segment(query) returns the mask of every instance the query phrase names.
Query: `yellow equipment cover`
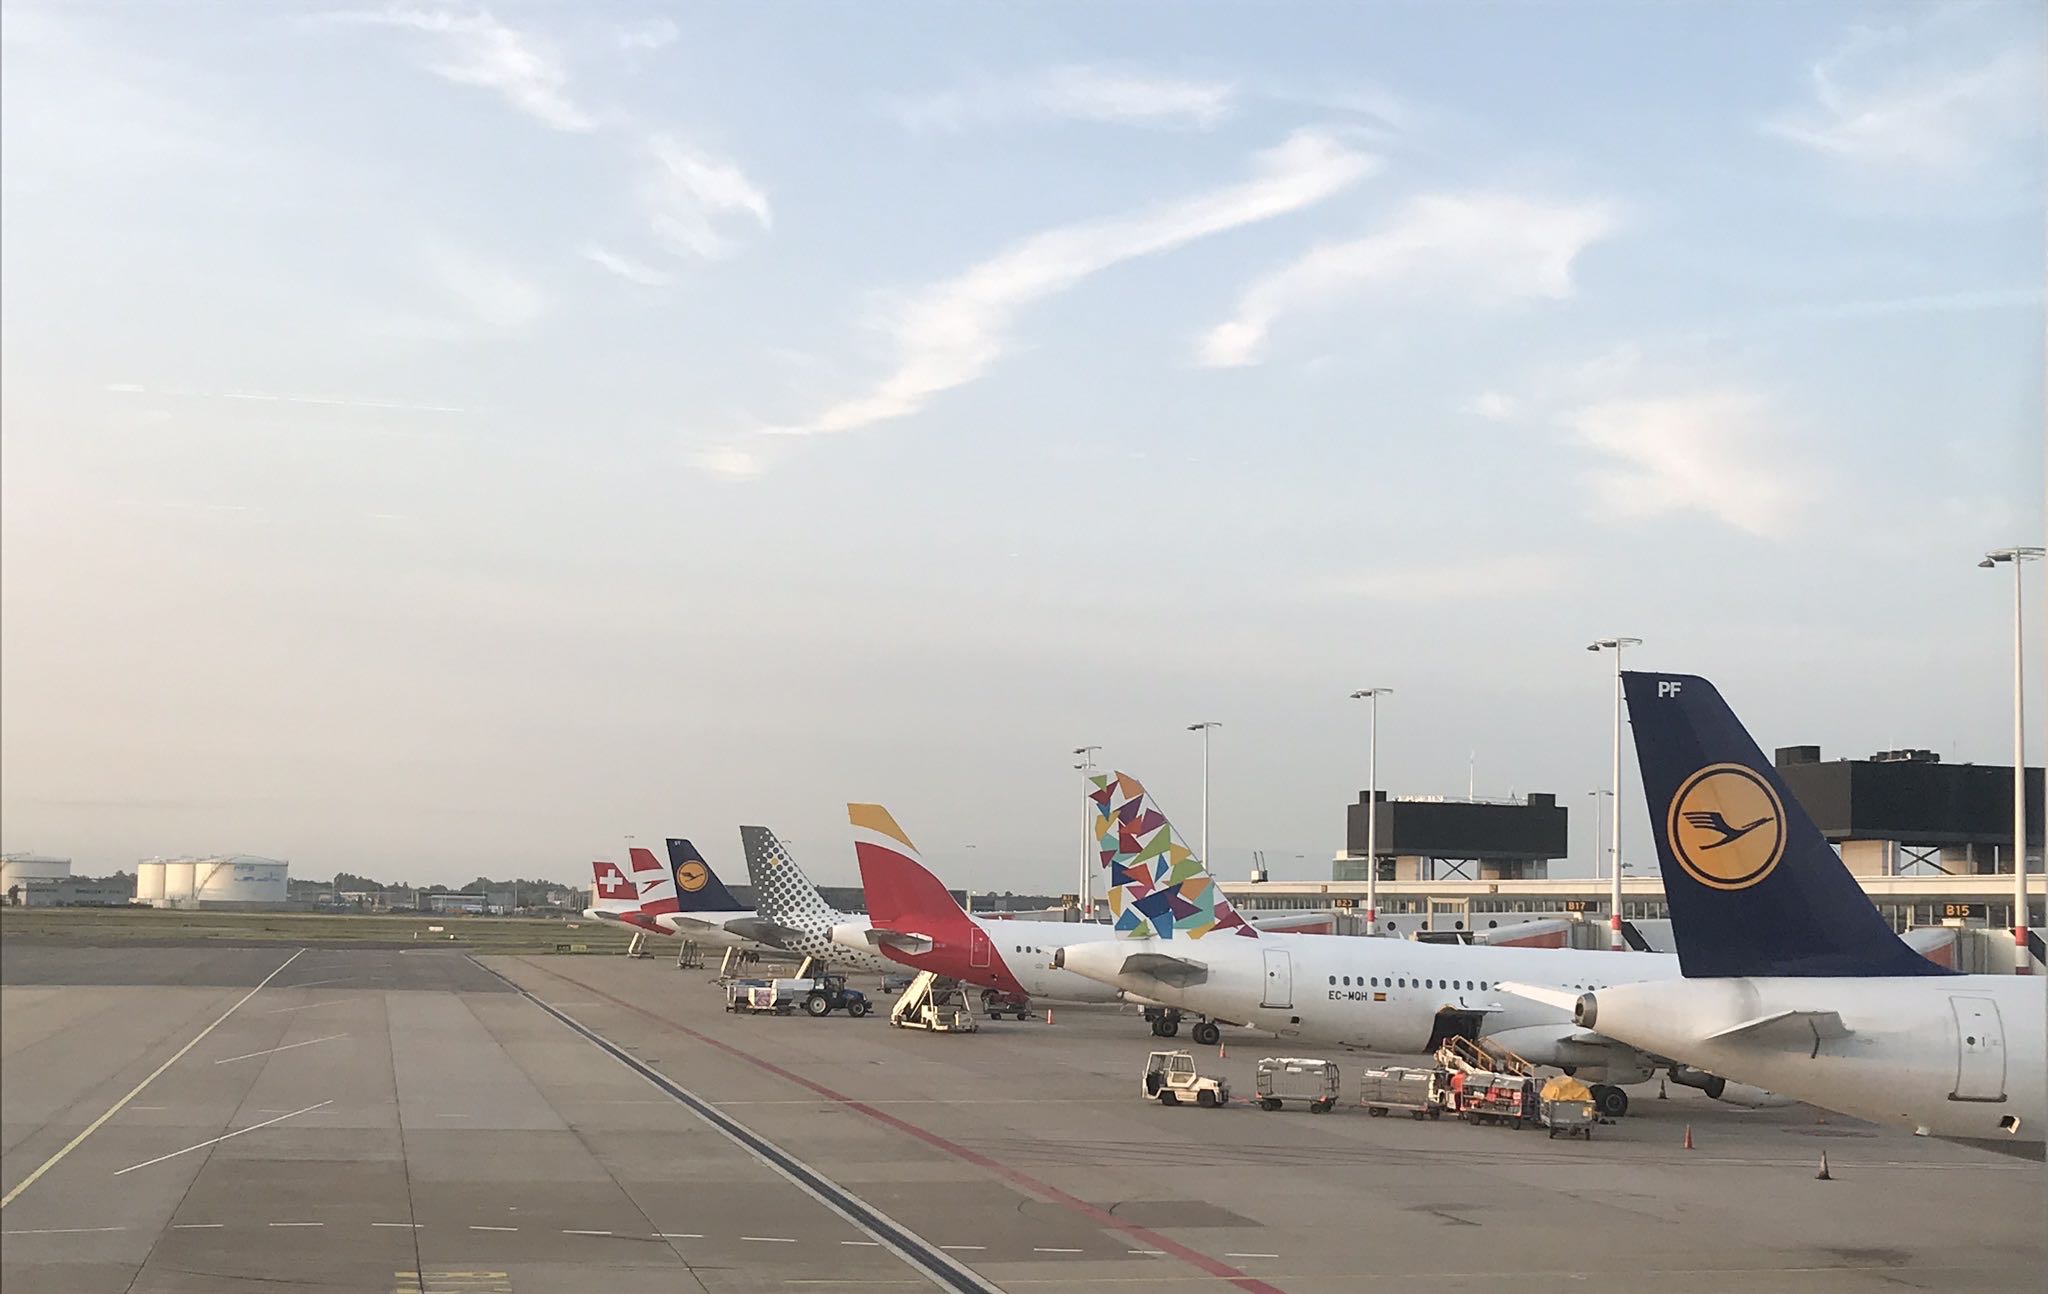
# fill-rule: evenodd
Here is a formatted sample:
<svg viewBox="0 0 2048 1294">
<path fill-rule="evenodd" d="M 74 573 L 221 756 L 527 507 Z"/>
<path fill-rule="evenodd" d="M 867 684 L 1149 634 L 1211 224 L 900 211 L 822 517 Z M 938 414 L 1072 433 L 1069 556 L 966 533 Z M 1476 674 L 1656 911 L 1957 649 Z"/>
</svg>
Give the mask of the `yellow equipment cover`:
<svg viewBox="0 0 2048 1294">
<path fill-rule="evenodd" d="M 1592 1101 L 1592 1095 L 1588 1087 L 1571 1076 L 1561 1074 L 1548 1079 L 1541 1090 L 1541 1099 L 1550 1102 Z"/>
</svg>

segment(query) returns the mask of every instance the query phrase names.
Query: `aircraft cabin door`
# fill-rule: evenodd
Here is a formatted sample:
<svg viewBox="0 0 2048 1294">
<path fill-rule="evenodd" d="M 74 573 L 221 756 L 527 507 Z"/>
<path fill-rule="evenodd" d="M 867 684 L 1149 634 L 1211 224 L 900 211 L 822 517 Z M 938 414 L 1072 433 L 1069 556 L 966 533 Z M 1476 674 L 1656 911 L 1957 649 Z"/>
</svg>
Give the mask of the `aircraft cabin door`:
<svg viewBox="0 0 2048 1294">
<path fill-rule="evenodd" d="M 1986 997 L 1952 996 L 1951 1001 L 1957 1025 L 1958 1067 L 1955 1087 L 1950 1096 L 1951 1100 L 1997 1102 L 2005 1099 L 2006 1058 L 2002 1024 L 1995 1001 Z"/>
<path fill-rule="evenodd" d="M 1290 953 L 1283 950 L 1264 950 L 1265 976 L 1262 1006 L 1272 1008 L 1291 1008 L 1291 990 L 1292 982 Z"/>
<path fill-rule="evenodd" d="M 970 964 L 972 968 L 985 969 L 991 965 L 991 944 L 986 932 L 977 925 L 971 925 L 970 956 Z"/>
</svg>

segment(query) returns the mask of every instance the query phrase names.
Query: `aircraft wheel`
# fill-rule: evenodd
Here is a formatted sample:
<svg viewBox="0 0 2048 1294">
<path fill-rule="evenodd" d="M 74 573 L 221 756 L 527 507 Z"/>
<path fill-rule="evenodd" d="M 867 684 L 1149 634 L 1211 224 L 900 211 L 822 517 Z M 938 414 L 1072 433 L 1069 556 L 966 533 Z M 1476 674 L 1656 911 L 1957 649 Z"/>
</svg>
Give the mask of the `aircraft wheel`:
<svg viewBox="0 0 2048 1294">
<path fill-rule="evenodd" d="M 1219 1026 L 1213 1022 L 1203 1021 L 1195 1025 L 1192 1030 L 1192 1039 L 1194 1043 L 1205 1047 L 1218 1045 L 1221 1037 Z"/>
<path fill-rule="evenodd" d="M 1179 1020 L 1167 1020 L 1161 1022 L 1157 1027 L 1158 1036 L 1169 1038 L 1177 1036 L 1180 1028 Z"/>
<path fill-rule="evenodd" d="M 1594 1087 L 1593 1092 L 1596 1108 L 1601 1116 L 1617 1119 L 1626 1116 L 1629 1106 L 1629 1099 L 1625 1090 L 1615 1086 L 1602 1084 Z"/>
</svg>

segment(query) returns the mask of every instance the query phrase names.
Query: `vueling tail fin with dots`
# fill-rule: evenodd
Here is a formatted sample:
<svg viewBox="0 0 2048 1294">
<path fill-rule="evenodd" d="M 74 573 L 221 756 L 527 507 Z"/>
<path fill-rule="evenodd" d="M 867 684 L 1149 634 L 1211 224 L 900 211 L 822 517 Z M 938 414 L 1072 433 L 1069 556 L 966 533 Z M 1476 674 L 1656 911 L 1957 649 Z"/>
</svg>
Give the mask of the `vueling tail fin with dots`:
<svg viewBox="0 0 2048 1294">
<path fill-rule="evenodd" d="M 1151 802 L 1141 782 L 1121 772 L 1092 777 L 1089 798 L 1095 809 L 1095 830 L 1101 864 L 1108 871 L 1111 921 L 1119 935 L 1130 938 L 1195 939 L 1218 933 L 1257 937 L 1257 931 L 1243 920 L 1214 881 L 1204 862 L 1183 844 L 1166 818 Z"/>
<path fill-rule="evenodd" d="M 678 910 L 683 913 L 712 912 L 735 912 L 744 910 L 690 840 L 670 838 L 666 842 L 671 874 L 677 891 Z"/>
<path fill-rule="evenodd" d="M 1712 684 L 1697 676 L 1630 671 L 1622 677 L 1681 968 L 1686 977 L 1778 976 L 1797 977 L 1921 976 L 1950 973 L 1914 951 L 1894 933 Z"/>
</svg>

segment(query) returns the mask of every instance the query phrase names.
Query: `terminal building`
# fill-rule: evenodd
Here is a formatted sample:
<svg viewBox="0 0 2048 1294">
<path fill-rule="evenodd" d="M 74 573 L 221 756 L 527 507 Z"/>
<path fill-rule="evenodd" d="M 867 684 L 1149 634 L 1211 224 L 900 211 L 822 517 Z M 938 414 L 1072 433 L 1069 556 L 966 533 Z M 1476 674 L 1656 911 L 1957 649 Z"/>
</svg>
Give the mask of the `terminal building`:
<svg viewBox="0 0 2048 1294">
<path fill-rule="evenodd" d="M 1551 864 L 1567 855 L 1568 809 L 1551 793 L 1505 801 L 1424 797 L 1390 798 L 1382 791 L 1375 822 L 1377 840 L 1368 843 L 1366 797 L 1347 807 L 1346 847 L 1334 857 L 1330 881 L 1224 881 L 1221 888 L 1246 913 L 1333 909 L 1353 923 L 1362 922 L 1368 866 L 1377 864 L 1380 931 L 1393 934 L 1477 932 L 1530 920 L 1564 917 L 1587 927 L 1574 942 L 1604 947 L 1612 884 L 1606 877 L 1552 877 Z M 2006 931 L 2013 923 L 2012 767 L 1948 763 L 1926 750 L 1884 751 L 1865 759 L 1824 760 L 1815 745 L 1779 748 L 1777 771 L 1896 930 L 1943 924 Z M 1652 842 L 1624 837 L 1623 918 L 1635 922 L 1661 922 L 1668 917 Z M 2028 872 L 2042 874 L 2043 770 L 2027 769 Z M 2043 885 L 2033 882 L 2029 927 L 2045 929 Z"/>
</svg>

